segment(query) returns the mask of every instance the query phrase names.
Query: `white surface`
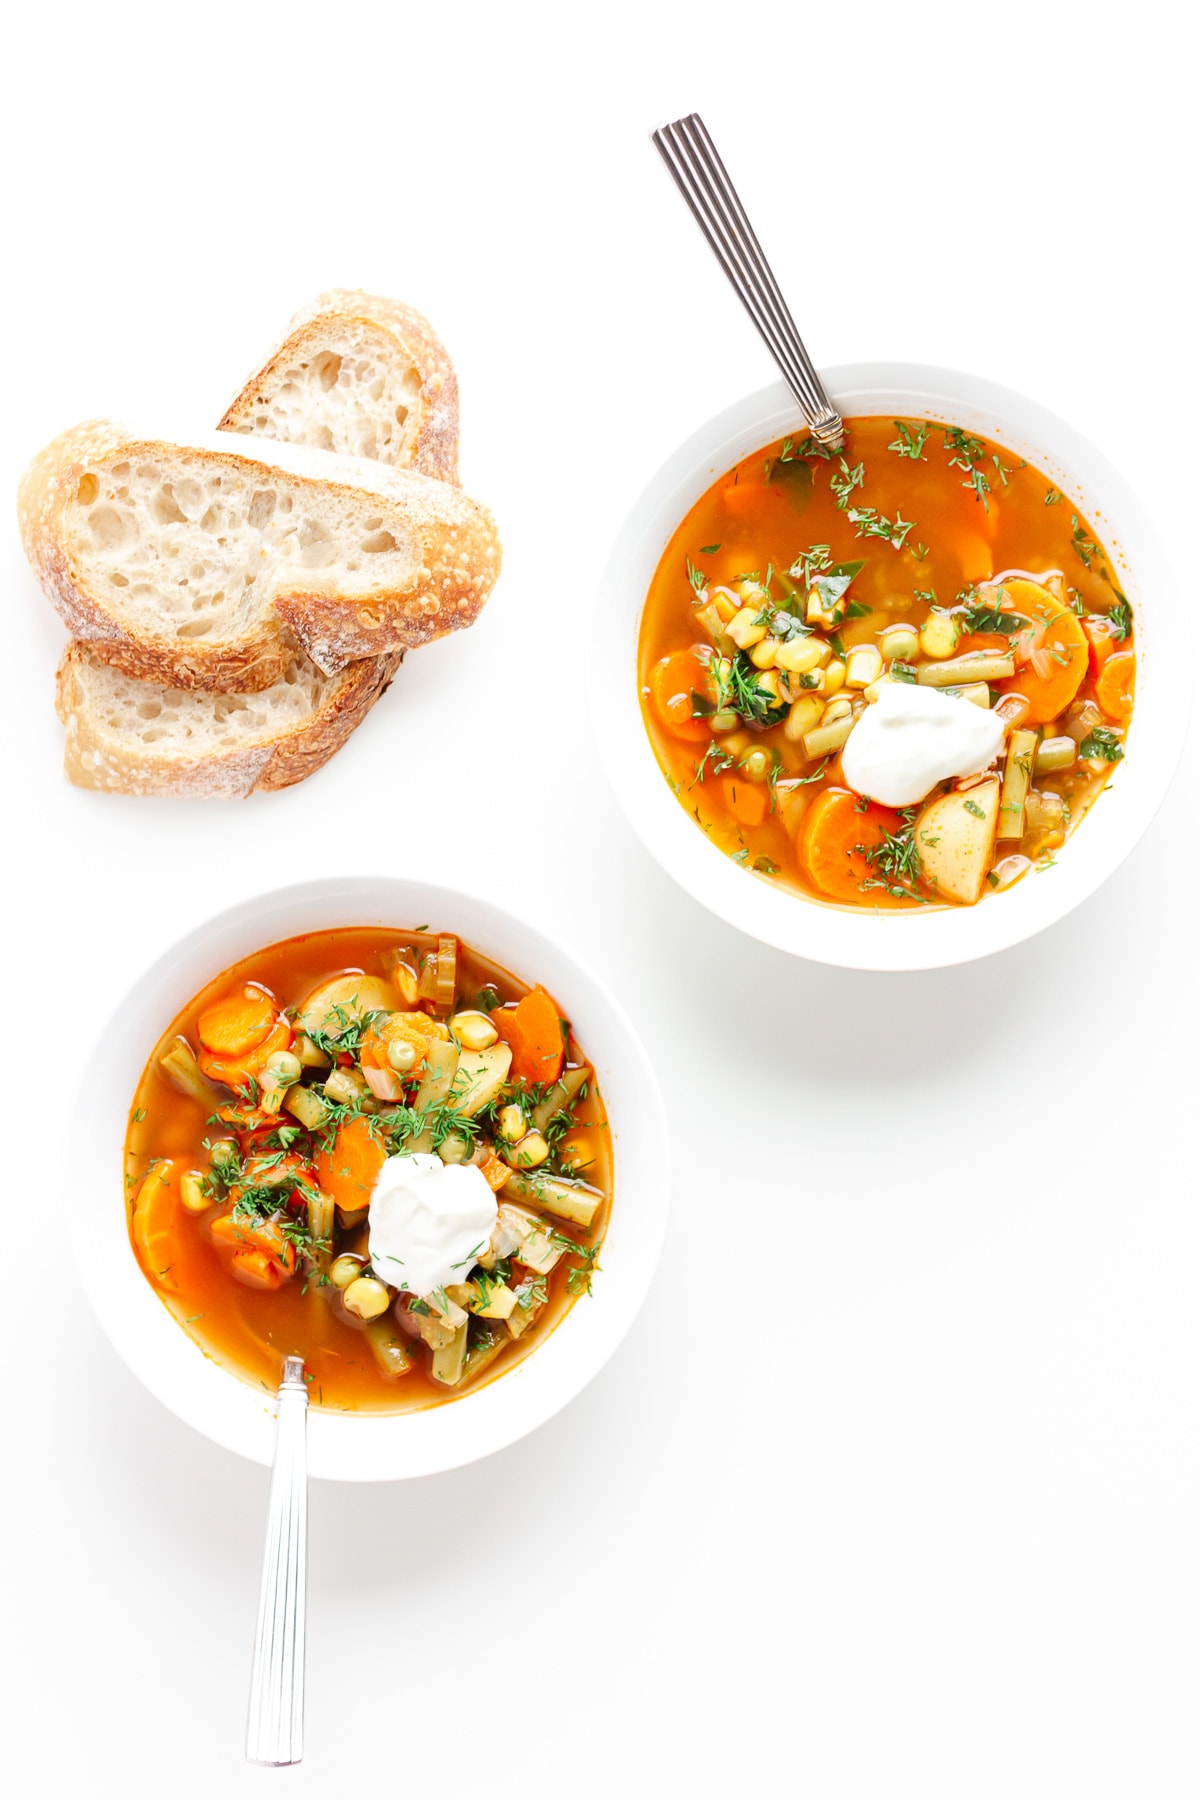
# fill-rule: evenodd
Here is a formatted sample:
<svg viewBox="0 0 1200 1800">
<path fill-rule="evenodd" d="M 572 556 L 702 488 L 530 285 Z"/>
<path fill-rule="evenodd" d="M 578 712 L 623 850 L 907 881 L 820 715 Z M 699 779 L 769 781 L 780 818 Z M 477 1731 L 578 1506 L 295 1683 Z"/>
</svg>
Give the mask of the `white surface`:
<svg viewBox="0 0 1200 1800">
<path fill-rule="evenodd" d="M 273 1407 L 267 1395 L 211 1361 L 164 1307 L 128 1251 L 121 1173 L 128 1106 L 149 1052 L 171 1018 L 216 974 L 271 942 L 336 925 L 428 924 L 454 932 L 500 966 L 542 981 L 565 1008 L 594 1067 L 606 1102 L 614 1165 L 614 1189 L 623 1199 L 603 1239 L 603 1285 L 594 1305 L 574 1307 L 545 1343 L 507 1375 L 450 1404 L 389 1418 L 312 1409 L 308 1427 L 308 1468 L 315 1478 L 375 1482 L 443 1473 L 510 1445 L 552 1417 L 591 1381 L 623 1339 L 645 1298 L 662 1247 L 670 1181 L 666 1123 L 653 1069 L 619 1004 L 576 958 L 546 936 L 485 899 L 428 882 L 348 875 L 271 891 L 239 903 L 171 945 L 152 967 L 137 966 L 85 1070 L 63 1160 L 70 1173 L 64 1239 L 75 1251 L 85 1292 L 111 1343 L 154 1395 L 214 1442 L 268 1466 L 274 1455 Z"/>
<path fill-rule="evenodd" d="M 777 1793 L 831 1800 L 1191 1799 L 1200 1776 L 1200 1365 L 1191 1050 L 1197 892 L 1194 739 L 1172 803 L 1105 889 L 1040 939 L 976 965 L 918 977 L 840 973 L 754 946 L 681 897 L 623 826 L 580 727 L 587 607 L 613 531 L 667 448 L 771 372 L 644 136 L 656 120 L 702 108 L 823 364 L 881 355 L 977 368 L 1035 395 L 1098 442 L 1164 526 L 1195 535 L 1194 26 L 1179 7 L 888 5 L 377 9 L 353 5 L 23 8 L 7 38 L 6 492 L 25 454 L 77 416 L 158 413 L 165 381 L 192 415 L 214 417 L 292 309 L 331 281 L 390 288 L 427 309 L 450 345 L 464 386 L 464 476 L 501 518 L 508 561 L 496 599 L 471 637 L 421 652 L 336 763 L 288 796 L 209 812 L 74 793 L 61 784 L 49 684 L 62 633 L 25 573 L 10 525 L 6 562 L 10 1019 L 5 1555 L 11 1631 L 4 1769 L 18 1794 L 314 1795 L 384 1785 L 511 1797 Z M 482 880 L 495 899 L 578 940 L 627 1001 L 657 1063 L 677 1132 L 673 1231 L 654 1294 L 622 1351 L 576 1404 L 527 1441 L 473 1469 L 393 1488 L 313 1491 L 307 1762 L 285 1778 L 240 1763 L 267 1477 L 176 1424 L 110 1353 L 59 1261 L 40 1141 L 61 1131 L 49 1092 L 33 1092 L 40 1045 L 83 1046 L 138 964 L 209 912 L 270 881 L 327 871 L 343 854 L 357 864 Z M 711 1291 L 713 1230 L 736 1206 L 793 1259 L 777 1297 L 755 1296 L 755 1347 L 741 1349 Z M 407 1754 L 394 1770 L 362 1734 L 378 1718 Z M 993 1158 L 1000 1129 L 1019 1134 L 1020 1157 Z M 501 731 L 512 779 L 496 793 Z"/>
<path fill-rule="evenodd" d="M 1014 946 L 1065 916 L 1105 880 L 1139 840 L 1169 789 L 1184 737 L 1193 682 L 1190 660 L 1178 651 L 1188 618 L 1168 553 L 1135 494 L 1091 444 L 1038 403 L 1003 386 L 952 370 L 888 362 L 832 367 L 826 388 L 843 416 L 893 414 L 944 420 L 987 438 L 1037 466 L 1088 517 L 1102 538 L 1133 607 L 1139 656 L 1137 710 L 1128 735 L 1129 753 L 1056 864 L 980 905 L 881 913 L 803 903 L 779 883 L 753 877 L 701 833 L 666 783 L 641 718 L 636 670 L 639 606 L 678 522 L 718 475 L 793 427 L 796 415 L 781 382 L 756 391 L 704 423 L 664 459 L 620 528 L 598 596 L 590 662 L 592 714 L 615 792 L 643 842 L 689 894 L 763 943 L 843 968 L 907 972 L 959 963 Z"/>
</svg>

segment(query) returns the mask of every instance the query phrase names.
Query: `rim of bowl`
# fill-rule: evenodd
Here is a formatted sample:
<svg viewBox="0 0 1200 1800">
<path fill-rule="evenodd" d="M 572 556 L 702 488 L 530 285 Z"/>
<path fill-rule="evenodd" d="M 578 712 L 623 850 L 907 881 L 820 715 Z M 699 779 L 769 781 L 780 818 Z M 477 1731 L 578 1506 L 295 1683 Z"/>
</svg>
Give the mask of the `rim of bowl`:
<svg viewBox="0 0 1200 1800">
<path fill-rule="evenodd" d="M 287 885 L 240 901 L 186 933 L 140 973 L 98 1037 L 81 1085 L 66 1146 L 71 1235 L 83 1290 L 104 1332 L 134 1375 L 177 1417 L 218 1444 L 263 1465 L 273 1460 L 275 1398 L 219 1365 L 181 1328 L 143 1274 L 129 1242 L 123 1186 L 123 1147 L 136 1083 L 165 1026 L 205 983 L 254 950 L 308 931 L 375 925 L 411 930 L 403 921 L 429 917 L 522 978 L 539 978 L 565 1007 L 596 1070 L 612 1134 L 615 1203 L 604 1243 L 603 1271 L 591 1300 L 577 1302 L 530 1357 L 482 1388 L 440 1405 L 405 1413 L 337 1413 L 313 1407 L 308 1414 L 308 1467 L 316 1478 L 362 1481 L 399 1479 L 452 1469 L 507 1447 L 554 1416 L 599 1372 L 629 1330 L 646 1296 L 661 1252 L 669 1203 L 669 1151 L 665 1113 L 651 1062 L 625 1012 L 604 983 L 566 947 L 507 910 L 461 890 L 401 877 L 358 875 Z"/>
<path fill-rule="evenodd" d="M 1190 702 L 1185 659 L 1171 651 L 1172 626 L 1183 624 L 1178 582 L 1160 535 L 1124 478 L 1083 435 L 1039 403 L 1014 390 L 965 371 L 899 361 L 837 365 L 823 375 L 835 403 L 846 416 L 894 414 L 961 426 L 1012 450 L 1046 473 L 1097 529 L 1135 614 L 1138 649 L 1138 698 L 1128 736 L 1128 753 L 1051 870 L 1029 872 L 1014 887 L 974 907 L 877 914 L 809 900 L 734 865 L 698 828 L 669 789 L 642 720 L 636 670 L 638 630 L 650 581 L 672 535 L 700 494 L 742 457 L 802 427 L 794 400 L 781 381 L 732 403 L 695 431 L 666 458 L 633 507 L 617 535 L 601 582 L 593 629 L 589 694 L 594 732 L 617 800 L 646 848 L 685 891 L 719 917 L 755 939 L 808 960 L 860 970 L 913 971 L 968 962 L 1018 944 L 1062 918 L 1101 886 L 1139 841 L 1166 795 L 1185 740 Z"/>
</svg>

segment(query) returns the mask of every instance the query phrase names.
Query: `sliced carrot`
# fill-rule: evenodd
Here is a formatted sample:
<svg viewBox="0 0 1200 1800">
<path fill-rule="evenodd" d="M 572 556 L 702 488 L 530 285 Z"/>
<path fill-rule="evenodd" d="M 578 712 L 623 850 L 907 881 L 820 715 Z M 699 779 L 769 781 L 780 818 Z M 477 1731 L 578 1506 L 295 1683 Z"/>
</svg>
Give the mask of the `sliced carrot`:
<svg viewBox="0 0 1200 1800">
<path fill-rule="evenodd" d="M 715 694 L 707 667 L 692 648 L 674 652 L 660 660 L 650 672 L 650 694 L 656 713 L 664 727 L 678 737 L 690 741 L 700 741 L 711 736 L 707 720 L 693 716 L 693 692 L 715 705 Z"/>
<path fill-rule="evenodd" d="M 264 1291 L 275 1291 L 280 1287 L 285 1277 L 277 1261 L 262 1249 L 244 1249 L 235 1252 L 231 1264 L 231 1271 L 235 1279 L 252 1288 Z"/>
<path fill-rule="evenodd" d="M 278 1010 L 272 995 L 255 984 L 246 984 L 239 991 L 212 1004 L 200 1014 L 197 1024 L 198 1035 L 205 1049 L 220 1056 L 239 1057 L 262 1043 L 274 1025 Z"/>
<path fill-rule="evenodd" d="M 424 1067 L 430 1043 L 436 1040 L 449 1041 L 451 1033 L 445 1025 L 422 1012 L 397 1012 L 374 1018 L 364 1037 L 360 1051 L 360 1062 L 366 1066 L 381 1069 L 390 1068 L 387 1052 L 391 1042 L 405 1041 L 411 1044 L 417 1056 L 411 1074 L 416 1075 Z"/>
<path fill-rule="evenodd" d="M 754 828 L 762 824 L 767 812 L 767 796 L 762 786 L 750 782 L 743 775 L 727 776 L 721 784 L 728 810 L 738 822 L 750 828 Z"/>
<path fill-rule="evenodd" d="M 733 483 L 722 489 L 722 500 L 726 509 L 735 517 L 750 517 L 761 511 L 768 492 L 755 480 L 743 483 Z"/>
<path fill-rule="evenodd" d="M 489 1147 L 477 1158 L 477 1165 L 493 1191 L 497 1191 L 505 1185 L 512 1172 L 510 1166 Z"/>
<path fill-rule="evenodd" d="M 1038 597 L 1031 607 L 1022 606 L 1021 611 L 1032 611 L 1032 624 L 1014 640 L 1018 669 L 1012 678 L 996 684 L 1002 691 L 1022 694 L 1031 704 L 1025 724 L 1046 723 L 1059 717 L 1073 700 L 1088 669 L 1088 641 L 1079 618 L 1046 589 L 1037 588 Z"/>
<path fill-rule="evenodd" d="M 373 1134 L 366 1117 L 353 1117 L 340 1125 L 331 1148 L 318 1150 L 314 1161 L 320 1188 L 345 1210 L 356 1211 L 368 1205 L 373 1187 L 387 1155 L 386 1145 L 381 1135 Z"/>
<path fill-rule="evenodd" d="M 236 1056 L 221 1056 L 202 1049 L 198 1059 L 201 1070 L 212 1079 L 237 1091 L 248 1088 L 260 1075 L 271 1055 L 290 1047 L 294 1034 L 286 1019 L 280 1018 L 256 1047 Z"/>
<path fill-rule="evenodd" d="M 1124 651 L 1113 655 L 1104 663 L 1095 685 L 1097 702 L 1108 717 L 1121 724 L 1128 723 L 1133 709 L 1136 673 L 1136 662 L 1133 652 Z"/>
<path fill-rule="evenodd" d="M 296 1247 L 285 1237 L 277 1221 L 239 1215 L 232 1207 L 213 1219 L 210 1226 L 211 1236 L 222 1246 L 233 1246 L 237 1251 L 254 1250 L 268 1257 L 277 1265 L 281 1279 L 294 1273 L 297 1260 Z"/>
<path fill-rule="evenodd" d="M 974 632 L 964 635 L 959 641 L 955 651 L 955 655 L 970 654 L 1007 654 L 1010 648 L 1010 641 L 1007 635 L 999 633 Z"/>
<path fill-rule="evenodd" d="M 1107 620 L 1090 617 L 1083 620 L 1083 628 L 1088 641 L 1089 667 L 1091 675 L 1095 679 L 1104 665 L 1115 651 L 1116 641 Z"/>
<path fill-rule="evenodd" d="M 500 1008 L 490 1016 L 501 1037 L 513 1050 L 511 1077 L 535 1084 L 555 1082 L 561 1073 L 565 1057 L 565 1047 L 561 1020 L 556 1003 L 544 989 L 537 986 L 513 1007 Z"/>
<path fill-rule="evenodd" d="M 862 851 L 881 843 L 885 834 L 897 835 L 905 829 L 901 814 L 872 802 L 866 803 L 850 791 L 830 788 L 822 791 L 806 813 L 798 844 L 801 868 L 815 887 L 827 897 L 847 903 L 889 905 L 894 899 L 881 887 L 864 888 L 863 884 L 876 878 Z"/>
<path fill-rule="evenodd" d="M 146 1271 L 161 1287 L 172 1289 L 177 1285 L 171 1271 L 171 1226 L 175 1212 L 177 1195 L 177 1172 L 171 1159 L 161 1159 L 150 1168 L 138 1188 L 132 1220 L 134 1241 Z"/>
</svg>

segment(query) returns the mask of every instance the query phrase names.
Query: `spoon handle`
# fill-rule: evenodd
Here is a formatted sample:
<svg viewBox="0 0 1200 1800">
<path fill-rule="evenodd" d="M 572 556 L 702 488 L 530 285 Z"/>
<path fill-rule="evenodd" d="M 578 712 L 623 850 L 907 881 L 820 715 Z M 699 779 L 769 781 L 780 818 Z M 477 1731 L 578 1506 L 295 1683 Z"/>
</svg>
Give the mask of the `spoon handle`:
<svg viewBox="0 0 1200 1800">
<path fill-rule="evenodd" d="M 251 1679 L 246 1751 L 248 1761 L 278 1766 L 299 1763 L 303 1749 L 307 1530 L 306 1421 L 308 1398 L 302 1358 L 287 1357 L 278 1394 L 277 1439 L 269 1496 L 266 1542 Z"/>
<path fill-rule="evenodd" d="M 815 439 L 824 448 L 837 450 L 843 440 L 843 424 L 803 343 L 765 255 L 726 170 L 699 115 L 695 112 L 655 130 L 651 137 L 675 183 L 730 282 L 777 363 Z"/>
</svg>

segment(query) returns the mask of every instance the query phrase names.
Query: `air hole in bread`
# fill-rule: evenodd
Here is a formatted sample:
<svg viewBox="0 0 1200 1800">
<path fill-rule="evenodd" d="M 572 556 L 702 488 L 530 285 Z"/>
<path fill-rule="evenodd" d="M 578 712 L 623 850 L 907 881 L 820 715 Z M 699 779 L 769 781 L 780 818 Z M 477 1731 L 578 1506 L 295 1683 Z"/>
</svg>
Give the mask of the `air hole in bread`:
<svg viewBox="0 0 1200 1800">
<path fill-rule="evenodd" d="M 408 408 L 403 405 L 398 405 L 395 410 L 395 418 L 399 424 L 404 425 L 408 415 Z"/>
<path fill-rule="evenodd" d="M 370 399 L 377 402 L 382 398 L 384 390 L 384 384 L 383 377 L 381 376 L 371 383 L 367 391 Z"/>
<path fill-rule="evenodd" d="M 292 509 L 292 497 L 286 494 L 280 497 L 278 510 L 283 513 L 290 513 Z"/>
<path fill-rule="evenodd" d="M 306 568 L 317 568 L 329 566 L 336 558 L 337 550 L 329 532 L 318 522 L 310 519 L 305 522 L 299 534 L 299 541 L 302 562 Z"/>
<path fill-rule="evenodd" d="M 130 473 L 130 465 L 126 462 L 114 464 L 111 470 L 111 474 L 115 482 L 124 482 Z"/>
<path fill-rule="evenodd" d="M 276 505 L 276 494 L 269 490 L 256 490 L 251 497 L 247 516 L 249 525 L 255 529 L 262 530 L 273 517 Z"/>
<path fill-rule="evenodd" d="M 156 495 L 153 506 L 153 514 L 158 523 L 165 525 L 175 523 L 186 524 L 187 520 L 186 515 L 179 506 L 170 484 L 165 484 Z"/>
<path fill-rule="evenodd" d="M 88 523 L 93 540 L 100 549 L 107 551 L 118 549 L 133 535 L 133 522 L 113 506 L 99 506 L 90 513 Z"/>
<path fill-rule="evenodd" d="M 208 618 L 189 619 L 177 625 L 175 634 L 180 638 L 198 638 L 208 635 L 211 629 L 212 621 Z"/>
<path fill-rule="evenodd" d="M 92 473 L 87 473 L 80 478 L 77 490 L 76 498 L 80 505 L 89 506 L 94 502 L 99 492 L 99 482 L 97 476 Z"/>
<path fill-rule="evenodd" d="M 396 551 L 398 547 L 394 536 L 386 530 L 380 530 L 363 539 L 361 545 L 362 550 L 368 554 L 376 554 Z"/>
<path fill-rule="evenodd" d="M 213 507 L 208 507 L 199 521 L 199 528 L 204 531 L 211 531 L 214 527 L 217 520 L 217 516 Z"/>
<path fill-rule="evenodd" d="M 128 577 L 121 572 L 115 570 L 111 572 L 110 580 L 113 585 L 119 588 L 124 588 L 129 586 Z"/>
<path fill-rule="evenodd" d="M 162 711 L 161 701 L 155 700 L 147 700 L 137 706 L 137 717 L 147 720 L 152 720 L 160 716 Z"/>
<path fill-rule="evenodd" d="M 332 452 L 336 447 L 332 431 L 327 425 L 320 425 L 315 431 L 318 447 Z"/>
<path fill-rule="evenodd" d="M 342 364 L 342 357 L 332 352 L 324 352 L 313 360 L 311 367 L 311 375 L 319 384 L 323 391 L 328 391 L 336 385 Z"/>
</svg>

